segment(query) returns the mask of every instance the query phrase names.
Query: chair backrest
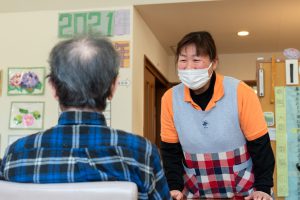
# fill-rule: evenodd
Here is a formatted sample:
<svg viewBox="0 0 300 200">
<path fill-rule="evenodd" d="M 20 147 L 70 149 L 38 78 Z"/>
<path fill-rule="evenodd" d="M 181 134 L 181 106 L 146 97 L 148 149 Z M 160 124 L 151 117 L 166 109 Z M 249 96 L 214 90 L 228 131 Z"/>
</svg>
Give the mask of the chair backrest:
<svg viewBox="0 0 300 200">
<path fill-rule="evenodd" d="M 92 182 L 70 183 L 44 184 L 22 183 L 17 183 L 4 181 L 0 181 L 0 199 L 7 200 L 137 200 L 138 196 L 138 192 L 136 184 L 131 182 L 112 181 L 106 182 Z"/>
</svg>

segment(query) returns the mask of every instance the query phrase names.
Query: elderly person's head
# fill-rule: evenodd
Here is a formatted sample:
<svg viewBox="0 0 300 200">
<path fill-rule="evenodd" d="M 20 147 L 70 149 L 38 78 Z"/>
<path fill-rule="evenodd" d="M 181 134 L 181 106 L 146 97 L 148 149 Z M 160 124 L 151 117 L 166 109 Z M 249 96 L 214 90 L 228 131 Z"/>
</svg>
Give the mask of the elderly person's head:
<svg viewBox="0 0 300 200">
<path fill-rule="evenodd" d="M 105 38 L 101 37 L 87 36 L 81 36 L 58 43 L 51 51 L 49 60 L 50 66 L 49 82 L 54 90 L 55 95 L 58 99 L 60 105 L 63 110 L 70 109 L 85 109 L 97 111 L 101 111 L 105 109 L 106 105 L 106 100 L 111 98 L 114 92 L 117 83 L 116 82 L 119 70 L 119 57 L 111 42 Z"/>
</svg>

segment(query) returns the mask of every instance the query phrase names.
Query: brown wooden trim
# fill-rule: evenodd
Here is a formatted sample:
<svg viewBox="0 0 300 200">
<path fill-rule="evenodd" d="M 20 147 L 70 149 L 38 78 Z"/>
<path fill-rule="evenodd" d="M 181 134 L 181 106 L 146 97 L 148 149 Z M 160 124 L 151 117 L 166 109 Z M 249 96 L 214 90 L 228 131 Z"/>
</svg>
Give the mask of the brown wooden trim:
<svg viewBox="0 0 300 200">
<path fill-rule="evenodd" d="M 257 81 L 255 80 L 245 80 L 242 82 L 245 82 L 248 86 L 252 87 L 257 85 Z"/>
<path fill-rule="evenodd" d="M 164 86 L 168 87 L 169 85 L 169 83 L 167 79 L 154 67 L 156 65 L 152 65 L 154 64 L 148 59 L 146 55 L 144 55 L 144 63 L 146 68 L 158 79 L 159 79 L 159 80 Z"/>
</svg>

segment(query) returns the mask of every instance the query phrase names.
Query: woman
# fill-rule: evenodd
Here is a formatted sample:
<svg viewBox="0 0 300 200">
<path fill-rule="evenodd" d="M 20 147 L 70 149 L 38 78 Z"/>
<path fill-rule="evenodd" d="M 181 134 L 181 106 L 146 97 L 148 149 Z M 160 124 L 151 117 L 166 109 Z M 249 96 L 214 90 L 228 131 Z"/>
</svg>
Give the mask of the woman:
<svg viewBox="0 0 300 200">
<path fill-rule="evenodd" d="M 274 157 L 271 147 L 267 128 L 259 101 L 253 90 L 244 83 L 236 79 L 215 73 L 218 63 L 216 46 L 210 33 L 203 31 L 190 33 L 184 36 L 177 46 L 176 57 L 179 78 L 182 83 L 168 90 L 164 95 L 162 99 L 161 126 L 161 151 L 165 170 L 172 197 L 176 199 L 191 198 L 223 198 L 242 197 L 246 199 L 272 199 L 270 195 L 273 185 Z"/>
</svg>

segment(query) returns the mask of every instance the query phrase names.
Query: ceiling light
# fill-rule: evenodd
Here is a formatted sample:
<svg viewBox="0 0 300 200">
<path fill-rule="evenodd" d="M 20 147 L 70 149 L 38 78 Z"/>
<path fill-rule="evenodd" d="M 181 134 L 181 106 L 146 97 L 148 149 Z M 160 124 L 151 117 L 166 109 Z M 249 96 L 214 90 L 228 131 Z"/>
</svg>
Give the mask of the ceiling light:
<svg viewBox="0 0 300 200">
<path fill-rule="evenodd" d="M 249 32 L 247 31 L 240 31 L 236 34 L 239 36 L 243 37 L 244 36 L 248 36 L 249 34 Z"/>
</svg>

